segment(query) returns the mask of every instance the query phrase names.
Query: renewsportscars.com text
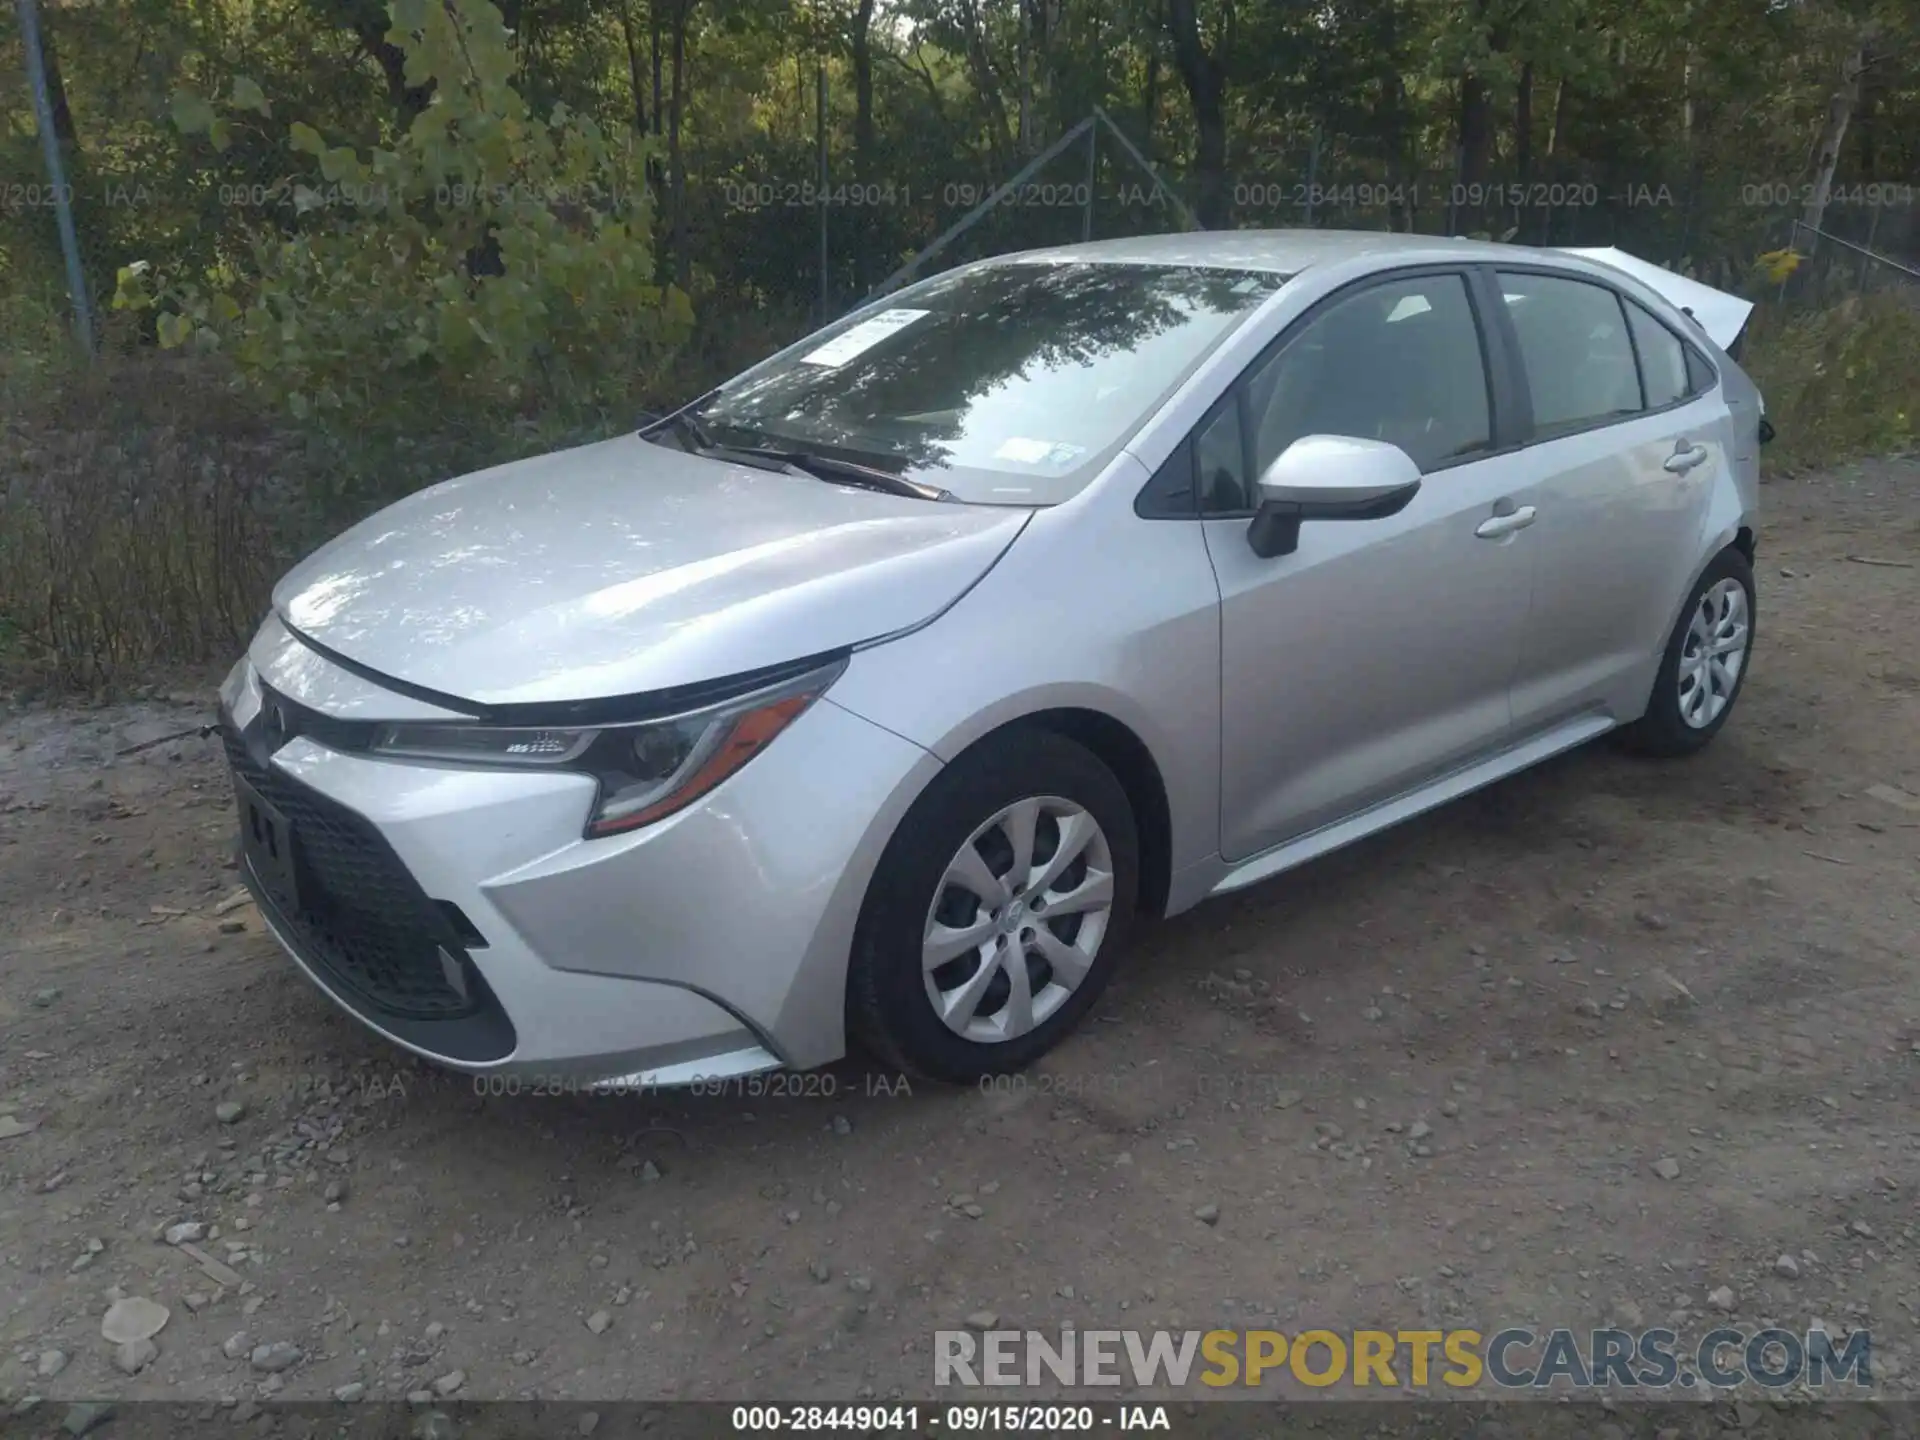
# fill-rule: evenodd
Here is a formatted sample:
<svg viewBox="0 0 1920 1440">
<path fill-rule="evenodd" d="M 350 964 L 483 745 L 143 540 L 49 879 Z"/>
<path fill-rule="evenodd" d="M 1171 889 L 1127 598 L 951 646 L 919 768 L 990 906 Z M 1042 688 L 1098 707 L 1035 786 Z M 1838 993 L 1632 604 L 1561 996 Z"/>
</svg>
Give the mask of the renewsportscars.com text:
<svg viewBox="0 0 1920 1440">
<path fill-rule="evenodd" d="M 1306 1330 L 1291 1335 L 1275 1330 L 1188 1330 L 938 1331 L 934 1338 L 934 1382 L 937 1387 L 1096 1386 L 1172 1387 L 1254 1387 L 1286 1377 L 1308 1387 L 1398 1388 L 1436 1383 L 1460 1390 L 1486 1385 L 1508 1390 L 1555 1387 L 1641 1389 L 1733 1388 L 1749 1383 L 1775 1389 L 1791 1386 L 1870 1388 L 1872 1339 L 1863 1329 L 1838 1338 L 1823 1330 L 1717 1328 L 1688 1343 L 1668 1328 L 1535 1331 L 1514 1326 L 1487 1335 L 1475 1330 Z"/>
</svg>

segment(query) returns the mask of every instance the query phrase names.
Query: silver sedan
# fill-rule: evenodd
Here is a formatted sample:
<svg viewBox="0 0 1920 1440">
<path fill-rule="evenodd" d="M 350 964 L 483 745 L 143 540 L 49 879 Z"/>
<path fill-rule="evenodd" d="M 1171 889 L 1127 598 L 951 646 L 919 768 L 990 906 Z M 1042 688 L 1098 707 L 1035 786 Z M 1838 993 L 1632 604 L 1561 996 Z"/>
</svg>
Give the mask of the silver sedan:
<svg viewBox="0 0 1920 1440">
<path fill-rule="evenodd" d="M 297 566 L 222 692 L 222 723 L 239 799 L 244 876 L 292 960 L 333 1000 L 395 1044 L 476 1075 L 613 1087 L 682 1084 L 832 1062 L 854 1041 L 914 1074 L 958 1082 L 1027 1064 L 1061 1040 L 1094 1002 L 1137 923 L 1257 882 L 1612 730 L 1655 756 L 1696 751 L 1726 723 L 1750 665 L 1761 397 L 1673 280 L 1572 253 L 1382 234 L 1236 232 L 1105 242 L 1005 257 L 957 269 L 866 306 L 638 433 L 453 479 L 377 513 Z"/>
</svg>

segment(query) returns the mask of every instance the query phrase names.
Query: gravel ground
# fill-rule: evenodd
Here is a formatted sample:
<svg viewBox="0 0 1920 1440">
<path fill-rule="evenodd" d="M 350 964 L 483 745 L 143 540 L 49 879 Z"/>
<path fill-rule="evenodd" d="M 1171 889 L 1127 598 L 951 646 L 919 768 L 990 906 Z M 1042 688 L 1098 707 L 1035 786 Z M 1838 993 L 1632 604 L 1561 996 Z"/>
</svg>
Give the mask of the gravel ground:
<svg viewBox="0 0 1920 1440">
<path fill-rule="evenodd" d="M 1111 1327 L 1628 1324 L 1870 1327 L 1881 1385 L 1920 1390 L 1916 1069 L 1920 1067 L 1920 642 L 1920 463 L 1889 462 L 1768 486 L 1757 668 L 1731 726 L 1703 757 L 1660 766 L 1596 745 L 1268 885 L 1151 929 L 1091 1023 L 1040 1069 L 995 1092 L 929 1090 L 849 1062 L 799 1097 L 498 1098 L 402 1058 L 311 993 L 232 891 L 230 793 L 211 742 L 180 742 L 108 765 L 108 752 L 202 718 L 188 703 L 9 714 L 0 729 L 0 1397 L 159 1398 L 253 1405 L 269 1397 L 815 1398 L 930 1396 L 932 1332 L 991 1314 L 1001 1325 Z M 103 1317 L 121 1300 L 164 1306 L 165 1327 L 119 1348 L 102 1338 Z"/>
</svg>

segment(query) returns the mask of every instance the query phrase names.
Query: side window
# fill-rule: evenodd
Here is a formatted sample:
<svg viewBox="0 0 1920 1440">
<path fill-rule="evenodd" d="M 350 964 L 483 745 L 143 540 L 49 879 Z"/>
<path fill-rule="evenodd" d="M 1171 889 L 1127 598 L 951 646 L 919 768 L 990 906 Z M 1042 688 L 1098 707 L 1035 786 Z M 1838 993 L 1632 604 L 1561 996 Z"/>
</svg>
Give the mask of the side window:
<svg viewBox="0 0 1920 1440">
<path fill-rule="evenodd" d="M 1189 440 L 1183 440 L 1160 466 L 1136 498 L 1134 511 L 1143 518 L 1154 519 L 1193 518 L 1197 513 L 1194 477 L 1193 448 Z"/>
<path fill-rule="evenodd" d="M 1531 397 L 1536 438 L 1548 438 L 1644 409 L 1637 367 L 1620 302 L 1611 289 L 1582 281 L 1538 274 L 1501 272 L 1499 282 L 1515 332 Z"/>
<path fill-rule="evenodd" d="M 1308 434 L 1330 434 L 1387 441 L 1403 448 L 1424 472 L 1491 447 L 1491 410 L 1483 353 L 1464 276 L 1438 273 L 1371 285 L 1335 302 L 1254 371 L 1246 382 L 1256 477 L 1294 441 Z"/>
<path fill-rule="evenodd" d="M 1201 508 L 1204 513 L 1231 513 L 1253 508 L 1253 487 L 1245 469 L 1245 457 L 1238 404 L 1230 397 L 1229 402 L 1198 432 L 1194 442 L 1194 454 Z"/>
<path fill-rule="evenodd" d="M 1647 408 L 1656 409 L 1678 402 L 1690 393 L 1686 347 L 1666 326 L 1637 303 L 1627 301 L 1630 328 L 1639 361 Z"/>
<path fill-rule="evenodd" d="M 1686 351 L 1686 361 L 1689 379 L 1689 394 L 1699 394 L 1711 389 L 1717 381 L 1717 375 L 1707 360 L 1696 350 L 1689 346 Z"/>
</svg>

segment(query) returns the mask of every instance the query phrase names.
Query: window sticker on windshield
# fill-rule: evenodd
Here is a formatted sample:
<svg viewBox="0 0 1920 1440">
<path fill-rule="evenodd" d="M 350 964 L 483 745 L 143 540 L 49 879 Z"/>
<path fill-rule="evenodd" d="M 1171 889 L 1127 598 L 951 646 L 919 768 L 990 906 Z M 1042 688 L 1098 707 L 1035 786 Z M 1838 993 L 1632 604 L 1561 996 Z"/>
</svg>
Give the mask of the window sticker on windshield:
<svg viewBox="0 0 1920 1440">
<path fill-rule="evenodd" d="M 1029 465 L 1066 466 L 1085 453 L 1083 447 L 1071 444 L 1021 437 L 1010 437 L 1002 442 L 993 453 L 994 459 Z"/>
<path fill-rule="evenodd" d="M 801 363 L 832 367 L 848 362 L 929 313 L 925 309 L 895 308 L 883 311 L 851 327 L 823 345 L 800 357 Z"/>
<path fill-rule="evenodd" d="M 1048 441 L 1018 437 L 1010 437 L 1002 442 L 994 452 L 994 458 L 1025 464 L 1037 464 L 1043 462 L 1054 448 L 1053 443 Z"/>
</svg>

